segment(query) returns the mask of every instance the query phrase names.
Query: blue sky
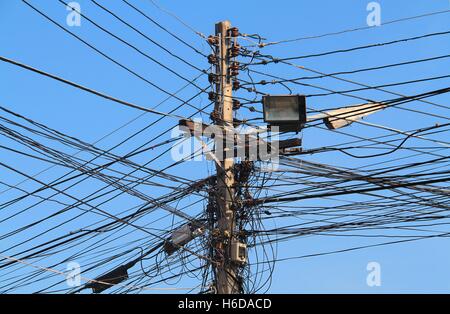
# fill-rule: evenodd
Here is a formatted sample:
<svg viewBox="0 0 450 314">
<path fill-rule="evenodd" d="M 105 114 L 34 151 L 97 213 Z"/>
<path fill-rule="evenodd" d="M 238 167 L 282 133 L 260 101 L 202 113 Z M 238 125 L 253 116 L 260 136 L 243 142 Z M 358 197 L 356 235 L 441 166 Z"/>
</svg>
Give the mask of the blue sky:
<svg viewBox="0 0 450 314">
<path fill-rule="evenodd" d="M 273 273 L 272 293 L 406 293 L 450 292 L 450 252 L 447 239 L 443 238 L 304 259 L 281 262 Z M 97 54 L 41 17 L 20 1 L 0 0 L 0 55 L 16 60 L 103 92 L 150 108 L 164 100 L 167 96 Z M 223 8 L 215 1 L 172 1 L 158 1 L 162 6 L 180 17 L 195 29 L 207 35 L 213 32 L 215 22 L 227 19 L 244 33 L 257 33 L 271 41 L 301 37 L 366 26 L 367 1 L 230 1 Z M 0 104 L 39 122 L 88 142 L 94 142 L 109 132 L 138 116 L 140 112 L 107 101 L 7 64 L 0 63 Z M 378 27 L 363 31 L 269 47 L 262 52 L 284 57 L 301 55 L 405 38 L 449 29 L 449 14 L 445 14 L 426 18 Z M 329 73 L 338 71 L 405 61 L 447 54 L 450 50 L 448 35 L 392 46 L 305 60 L 296 63 Z M 82 18 L 82 26 L 69 29 L 92 42 L 101 49 L 172 93 L 187 83 L 102 33 Z M 160 50 L 109 17 L 88 0 L 79 0 L 83 13 L 99 22 L 190 79 L 197 75 L 194 70 L 169 57 Z M 450 63 L 448 59 L 402 68 L 393 68 L 385 71 L 354 74 L 348 78 L 373 85 L 447 74 Z M 111 9 L 131 21 L 148 35 L 201 68 L 208 68 L 207 60 L 181 45 L 133 12 L 119 1 L 102 1 Z M 363 242 L 358 238 L 315 236 L 284 243 L 279 246 L 279 257 L 286 257 L 355 246 Z M 390 1 L 380 1 L 382 22 L 394 19 L 449 9 L 449 0 L 419 1 L 404 0 Z M 154 7 L 149 0 L 131 1 L 181 37 L 205 53 L 209 53 L 207 44 L 177 20 Z M 440 121 L 430 117 L 421 117 L 400 111 L 390 111 L 381 113 L 369 121 L 404 130 L 430 125 Z M 313 148 L 346 140 L 330 132 L 307 130 L 302 135 L 305 148 Z M 32 4 L 40 8 L 60 23 L 65 24 L 67 10 L 58 1 L 30 0 Z M 98 145 L 105 149 L 152 121 L 154 117 L 146 115 Z M 396 86 L 390 89 L 407 95 L 448 86 L 450 80 L 446 79 L 417 85 Z M 205 163 L 193 162 L 173 170 L 174 174 L 196 178 L 206 177 L 208 169 Z M 355 104 L 353 100 L 337 95 L 317 99 L 307 105 L 313 108 L 327 108 Z M 382 287 L 367 287 L 366 282 L 366 264 L 371 261 L 380 262 L 382 271 Z M 36 173 L 45 166 L 2 152 L 2 159 L 29 173 Z M 309 160 L 339 165 L 363 166 L 368 161 L 356 161 L 340 155 L 311 156 Z M 171 119 L 116 150 L 116 154 L 124 154 L 152 135 L 177 122 Z M 266 71 L 283 77 L 293 77 L 307 74 L 298 69 L 281 65 L 267 66 Z M 323 79 L 320 84 L 334 90 L 351 88 L 353 86 L 331 79 Z M 1 168 L 0 177 L 7 182 L 19 182 L 20 178 Z M 363 94 L 374 99 L 388 99 L 393 97 L 377 91 L 370 91 Z M 157 109 L 166 112 L 179 104 L 172 99 Z M 196 90 L 189 86 L 178 95 L 184 99 L 194 94 Z M 155 169 L 161 168 L 169 162 L 168 156 L 153 163 Z M 369 128 L 363 131 L 366 136 L 374 136 L 387 133 Z M 309 94 L 318 90 L 297 87 L 295 92 Z M 57 172 L 50 172 L 40 178 L 45 181 L 58 176 Z M 203 106 L 208 103 L 207 97 L 197 98 L 195 105 Z M 449 103 L 449 95 L 434 98 L 442 103 Z M 148 161 L 151 157 L 145 155 L 135 159 L 140 162 Z M 86 185 L 76 192 L 87 193 L 91 187 Z M 1 241 L 1 249 L 6 249 L 12 242 Z M 284 89 L 273 87 L 271 93 L 282 93 Z M 443 110 L 433 108 L 433 113 L 448 114 Z M 191 111 L 187 109 L 178 112 L 186 117 Z M 414 103 L 414 107 L 426 111 L 422 104 Z"/>
</svg>

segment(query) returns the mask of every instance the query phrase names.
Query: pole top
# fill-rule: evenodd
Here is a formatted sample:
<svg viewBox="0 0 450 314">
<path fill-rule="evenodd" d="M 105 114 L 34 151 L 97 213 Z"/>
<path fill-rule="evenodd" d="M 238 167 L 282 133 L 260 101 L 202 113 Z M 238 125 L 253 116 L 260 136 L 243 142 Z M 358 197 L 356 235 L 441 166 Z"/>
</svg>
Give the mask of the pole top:
<svg viewBox="0 0 450 314">
<path fill-rule="evenodd" d="M 223 20 L 225 21 L 220 21 L 215 24 L 216 28 L 217 29 L 215 30 L 220 32 L 221 28 L 226 29 L 227 29 L 231 27 L 231 22 L 228 20 Z"/>
</svg>

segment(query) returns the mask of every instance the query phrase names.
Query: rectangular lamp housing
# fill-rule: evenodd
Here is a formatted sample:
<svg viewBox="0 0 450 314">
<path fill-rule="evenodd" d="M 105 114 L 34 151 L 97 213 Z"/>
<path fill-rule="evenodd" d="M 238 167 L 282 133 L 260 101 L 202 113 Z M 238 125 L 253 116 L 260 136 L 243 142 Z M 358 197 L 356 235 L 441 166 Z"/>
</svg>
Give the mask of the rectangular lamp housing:
<svg viewBox="0 0 450 314">
<path fill-rule="evenodd" d="M 267 95 L 263 97 L 263 109 L 264 121 L 271 126 L 278 126 L 281 133 L 282 132 L 296 132 L 300 131 L 306 122 L 306 99 L 304 95 Z"/>
</svg>

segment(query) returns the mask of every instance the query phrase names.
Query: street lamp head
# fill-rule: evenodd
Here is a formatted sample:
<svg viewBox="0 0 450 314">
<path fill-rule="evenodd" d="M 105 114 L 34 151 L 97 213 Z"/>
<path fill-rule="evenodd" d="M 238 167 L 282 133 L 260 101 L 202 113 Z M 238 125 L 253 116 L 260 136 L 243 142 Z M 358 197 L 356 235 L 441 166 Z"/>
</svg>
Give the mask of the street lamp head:
<svg viewBox="0 0 450 314">
<path fill-rule="evenodd" d="M 263 97 L 263 109 L 264 121 L 271 126 L 278 126 L 280 132 L 296 132 L 300 131 L 306 122 L 306 100 L 304 95 L 275 95 L 277 96 L 267 95 Z"/>
</svg>

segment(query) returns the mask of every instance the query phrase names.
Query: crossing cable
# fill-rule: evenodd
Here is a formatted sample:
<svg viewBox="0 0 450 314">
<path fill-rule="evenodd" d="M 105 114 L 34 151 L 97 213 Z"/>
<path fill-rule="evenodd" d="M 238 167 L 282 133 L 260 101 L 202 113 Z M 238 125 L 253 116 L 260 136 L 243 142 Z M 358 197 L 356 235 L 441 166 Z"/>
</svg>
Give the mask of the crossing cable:
<svg viewBox="0 0 450 314">
<path fill-rule="evenodd" d="M 304 67 L 299 67 L 307 71 L 327 76 L 333 78 L 337 80 L 343 81 L 364 87 L 366 88 L 373 89 L 384 92 L 389 94 L 398 96 L 403 97 L 408 97 L 406 95 L 388 90 L 371 86 L 363 83 L 358 82 L 354 80 L 351 80 L 332 75 L 329 75 L 323 72 L 315 70 L 310 68 Z M 425 100 L 417 100 L 420 102 L 430 104 L 434 106 L 441 107 L 441 108 L 450 109 L 450 107 L 445 106 L 432 102 Z M 414 110 L 414 112 L 420 113 L 425 115 L 429 115 L 449 120 L 449 118 L 447 117 L 442 116 L 434 114 L 428 113 L 418 110 Z M 398 108 L 403 110 L 412 111 L 412 109 L 411 109 L 399 107 Z M 341 95 L 343 95 L 347 96 L 349 95 L 345 93 L 341 93 Z"/>
<path fill-rule="evenodd" d="M 347 152 L 346 149 L 340 148 L 334 148 L 324 149 L 327 150 L 334 151 L 338 151 L 354 158 L 370 158 L 382 156 L 390 154 L 400 149 L 407 140 L 412 137 L 417 137 L 418 134 L 426 131 L 429 130 L 433 129 L 450 125 L 450 123 L 448 123 L 443 125 L 433 126 L 427 128 L 423 128 L 409 134 L 402 140 L 400 144 L 399 144 L 391 150 L 390 151 L 377 154 L 369 155 L 363 155 L 365 156 L 350 154 L 352 153 Z"/>
<path fill-rule="evenodd" d="M 120 126 L 107 134 L 96 140 L 93 144 L 94 145 L 102 141 L 107 138 L 116 133 L 120 130 L 124 128 L 142 117 L 147 114 L 147 112 L 143 112 L 137 116 L 126 123 Z M 28 181 L 28 179 L 24 179 L 26 180 L 21 181 L 13 186 L 10 187 L 0 192 L 0 195 L 4 193 L 9 191 L 11 188 L 15 188 Z M 54 166 L 50 166 L 50 167 L 44 169 L 40 171 L 32 176 L 34 178 L 44 173 L 53 168 L 54 168 Z M 172 98 L 169 96 L 163 100 L 151 109 L 155 109 L 166 102 Z M 175 92 L 175 94 L 177 94 L 189 86 L 189 84 L 186 84 Z M 193 80 L 197 80 L 203 74 L 200 74 L 200 75 L 194 78 Z M 80 151 L 70 156 L 73 157 L 80 153 L 82 151 Z"/>
<path fill-rule="evenodd" d="M 155 139 L 161 136 L 171 129 L 168 129 L 155 137 L 149 142 L 142 145 L 128 154 L 120 158 L 121 159 L 114 160 L 98 167 L 94 168 L 92 171 L 96 172 L 102 169 L 104 169 L 121 160 L 125 160 L 153 148 L 154 146 L 148 148 L 142 149 L 142 148 Z M 55 185 L 61 184 L 72 180 L 81 176 L 83 173 L 75 175 L 62 181 L 61 180 L 69 174 L 73 173 L 76 170 L 72 170 L 72 171 L 65 175 L 53 181 Z M 147 164 L 163 155 L 167 150 L 161 154 L 154 158 L 149 162 Z M 116 147 L 117 147 L 129 139 L 129 138 L 115 146 L 108 151 L 110 151 Z M 132 172 L 142 169 L 146 165 L 140 166 Z M 32 193 L 36 193 L 43 189 L 39 189 Z M 132 137 L 141 132 L 142 130 L 131 136 Z M 163 171 L 157 171 L 155 175 Z M 158 120 L 153 123 L 150 126 L 158 121 Z M 80 181 L 75 184 L 81 183 Z M 97 158 L 96 156 L 93 160 Z M 86 179 L 85 177 L 82 181 Z M 211 104 L 207 105 L 208 106 Z"/>
<path fill-rule="evenodd" d="M 423 35 L 405 38 L 391 41 L 372 44 L 343 49 L 341 49 L 312 54 L 292 57 L 280 58 L 275 58 L 270 55 L 259 55 L 270 59 L 270 61 L 264 60 L 260 62 L 252 63 L 252 65 L 265 65 L 269 63 L 276 63 L 293 60 L 305 59 L 343 53 L 351 52 L 370 48 L 386 46 L 401 43 L 418 40 L 422 39 L 446 35 L 450 34 L 450 30 L 447 31 L 437 32 L 425 34 Z"/>
<path fill-rule="evenodd" d="M 411 182 L 397 184 L 393 184 L 386 186 L 377 187 L 362 189 L 353 189 L 348 191 L 334 192 L 319 194 L 306 195 L 302 196 L 294 197 L 296 196 L 291 197 L 277 198 L 270 197 L 254 200 L 252 201 L 262 204 L 270 203 L 275 202 L 289 202 L 306 199 L 316 198 L 328 196 L 333 196 L 353 194 L 357 194 L 396 188 L 406 187 L 436 183 L 446 182 L 450 181 L 450 177 L 445 177 L 437 179 L 430 180 L 426 180 Z"/>
<path fill-rule="evenodd" d="M 137 12 L 146 19 L 161 29 L 166 32 L 177 40 L 193 50 L 198 54 L 206 58 L 208 56 L 207 55 L 203 53 L 193 46 L 182 39 L 177 35 L 166 28 L 146 14 L 141 10 L 135 6 L 134 6 L 127 1 L 126 0 L 122 0 L 123 2 Z M 93 0 L 92 0 L 95 4 L 97 2 Z"/>
<path fill-rule="evenodd" d="M 151 81 L 145 78 L 136 72 L 122 64 L 117 61 L 100 50 L 77 35 L 59 24 L 44 13 L 30 4 L 26 0 L 22 0 L 23 2 L 46 19 L 56 26 L 72 36 L 99 54 L 120 67 L 128 72 L 164 93 L 180 101 L 183 105 L 185 104 L 195 109 L 198 109 L 192 105 L 170 92 L 162 88 Z M 133 105 L 128 103 L 127 106 L 134 106 L 135 108 L 139 108 L 139 106 Z M 163 113 L 152 111 L 148 111 L 157 114 L 163 114 Z M 206 88 L 200 91 L 206 94 Z"/>
<path fill-rule="evenodd" d="M 81 175 L 76 175 L 75 177 L 68 179 L 70 180 L 76 177 L 80 176 Z M 135 149 L 134 154 L 136 154 L 136 152 L 140 153 L 138 152 L 140 151 L 136 150 Z M 124 157 L 130 157 L 133 155 L 131 154 L 130 154 L 127 156 Z M 63 181 L 64 182 L 68 181 L 67 180 L 67 179 Z M 147 145 L 145 144 L 143 145 L 141 146 L 143 146 Z M 159 136 L 154 137 L 156 138 Z M 108 163 L 106 166 L 109 165 Z M 155 159 L 154 157 L 153 161 Z M 167 131 L 163 132 L 164 133 Z"/>
<path fill-rule="evenodd" d="M 155 249 L 156 248 L 152 248 L 144 254 L 143 250 L 141 248 L 142 253 L 140 257 L 138 259 L 134 260 L 135 262 L 140 261 L 142 264 L 142 260 L 145 259 L 146 259 L 146 256 L 153 252 Z M 146 244 L 146 246 L 155 246 L 155 245 L 159 247 L 162 246 L 163 243 L 158 243 L 160 244 L 155 243 L 151 245 Z M 74 255 L 68 259 L 65 260 L 72 260 L 75 258 L 79 258 Z M 136 231 L 134 230 L 128 232 L 124 235 L 126 235 L 130 234 Z M 128 264 L 131 268 L 133 263 L 129 263 L 128 261 L 127 266 Z M 84 271 L 86 272 L 93 268 L 91 268 L 86 270 Z M 192 204 L 195 204 L 199 202 L 200 201 L 197 201 Z M 149 258 L 153 258 L 151 255 Z M 169 216 L 169 214 L 165 216 Z M 83 251 L 83 255 L 85 255 L 84 253 Z M 58 265 L 57 263 L 55 266 Z M 142 272 L 146 273 L 145 271 Z M 60 262 L 61 263 L 65 261 Z M 115 233 L 118 231 L 114 232 Z"/>
<path fill-rule="evenodd" d="M 324 73 L 313 69 L 302 66 L 289 62 L 283 61 L 279 61 L 282 63 L 299 69 L 318 74 L 317 78 L 330 77 L 339 80 L 354 84 L 368 88 L 371 88 L 371 86 L 366 84 L 359 83 L 353 80 L 341 78 L 333 74 Z M 318 86 L 312 84 L 300 83 L 293 79 L 291 82 L 298 85 L 307 86 L 324 90 L 331 92 L 336 92 L 336 91 Z M 429 104 L 446 109 L 450 109 L 450 107 L 438 104 L 434 102 L 423 100 L 418 101 Z M 341 93 L 341 95 L 358 99 L 371 102 L 375 101 L 368 99 L 357 96 L 344 93 Z M 259 74 L 278 79 L 282 81 L 282 82 L 290 80 L 283 78 L 269 74 L 257 71 Z M 373 88 L 390 94 L 404 97 L 405 95 L 380 88 Z M 427 114 L 423 112 L 418 110 L 414 110 L 406 108 L 398 107 L 398 109 L 416 112 L 418 113 Z M 446 117 L 438 116 L 434 115 L 441 118 L 446 119 Z M 273 60 L 274 58 L 272 56 L 268 56 Z M 254 57 L 258 59 L 261 59 L 261 57 Z M 309 78 L 315 78 L 314 76 Z M 435 59 L 440 58 L 439 56 Z"/>
<path fill-rule="evenodd" d="M 174 212 L 177 216 L 179 215 L 184 218 L 189 220 L 193 219 L 187 216 L 183 213 L 178 213 L 178 211 L 174 211 L 166 206 L 156 200 L 147 200 L 147 204 L 150 203 L 167 210 L 169 210 L 169 212 Z M 82 200 L 80 202 L 86 203 L 93 200 L 94 199 L 107 194 L 110 193 L 110 192 L 104 194 L 96 197 L 90 200 L 86 200 L 87 198 L 88 197 L 93 195 L 105 189 L 107 187 L 105 187 L 95 192 L 86 197 Z M 77 204 L 78 203 L 75 204 L 70 206 L 50 216 L 51 217 L 55 215 L 59 214 L 68 210 L 71 208 L 75 208 Z M 102 205 L 111 200 L 111 199 L 108 200 L 103 202 L 96 206 L 95 209 L 99 210 L 98 206 Z M 122 192 L 115 196 L 114 198 L 122 194 L 127 191 L 122 191 Z M 42 219 L 38 222 L 41 222 L 49 218 L 49 217 Z M 73 186 L 74 185 L 72 185 L 62 191 L 64 191 Z M 30 226 L 38 224 L 36 222 Z M 134 183 L 134 187 L 135 186 L 139 183 Z M 59 191 L 58 193 L 57 193 L 51 196 L 53 196 L 57 194 L 59 194 Z M 164 169 L 159 172 L 162 172 L 166 169 Z M 85 212 L 80 215 L 83 215 L 87 212 Z M 42 188 L 38 189 L 42 191 Z M 115 189 L 111 191 L 112 192 L 116 190 Z M 86 205 L 90 206 L 92 205 L 88 204 Z M 132 182 L 128 185 L 133 184 Z M 43 202 L 42 201 L 38 203 L 38 204 Z M 167 168 L 171 167 L 170 165 L 169 167 L 165 167 Z M 46 187 L 50 187 L 48 186 L 46 185 Z M 145 180 L 146 178 L 142 179 Z M 5 236 L 1 237 L 4 238 Z M 80 182 L 76 183 L 77 184 Z"/>
<path fill-rule="evenodd" d="M 159 157 L 156 157 L 149 162 L 147 164 L 156 159 L 157 158 Z M 125 192 L 121 192 L 119 195 L 121 194 Z M 63 182 L 67 181 L 68 180 L 64 180 Z M 161 170 L 161 173 L 163 170 L 165 169 Z M 100 190 L 100 191 L 104 189 L 104 188 Z M 94 194 L 97 193 L 96 191 Z M 118 195 L 114 196 L 117 197 Z M 157 135 L 156 139 L 158 137 Z M 104 203 L 103 201 L 102 205 Z M 85 213 L 81 214 L 82 215 Z M 164 131 L 163 133 L 165 133 Z M 159 156 L 161 156 L 160 154 Z M 77 176 L 79 176 L 78 174 Z M 92 193 L 91 195 L 93 195 Z M 96 198 L 98 198 L 97 196 Z"/>
<path fill-rule="evenodd" d="M 74 7 L 74 11 L 93 25 L 105 33 L 120 41 L 122 43 L 131 48 L 143 56 L 169 71 L 173 74 L 182 79 L 190 83 L 196 87 L 202 89 L 196 85 L 180 74 L 174 70 L 165 65 L 151 56 L 117 35 L 116 35 L 104 27 L 100 25 L 90 18 L 76 9 Z M 205 74 L 207 74 L 206 70 L 201 69 L 177 55 L 172 52 L 165 47 L 155 41 L 128 23 L 109 10 L 101 6 L 100 7 L 104 10 L 127 26 L 131 28 L 142 36 L 153 43 L 166 52 L 177 59 L 193 68 Z M 66 7 L 68 4 L 61 0 L 57 0 Z"/>
<path fill-rule="evenodd" d="M 55 185 L 62 184 L 62 183 L 70 181 L 83 175 L 83 173 L 77 174 L 71 177 L 64 179 L 66 176 L 74 172 L 76 170 L 72 170 L 72 171 L 65 175 L 53 181 L 51 184 Z M 148 144 L 148 143 L 145 143 L 122 158 L 120 159 L 127 159 L 142 152 L 147 150 L 148 149 L 141 150 L 141 148 Z M 95 172 L 101 169 L 107 168 L 108 167 L 120 160 L 115 160 L 99 167 L 93 169 Z M 66 188 L 67 189 L 87 179 L 87 177 L 83 179 L 82 179 L 74 184 Z M 146 164 L 148 164 L 163 155 L 165 153 L 162 153 Z M 168 131 L 165 131 L 155 137 L 153 139 L 157 138 L 163 134 L 167 132 Z M 125 142 L 126 140 L 113 147 L 111 150 Z M 41 188 L 33 192 L 34 193 L 44 190 Z M 133 173 L 138 170 L 140 168 L 136 169 L 131 173 Z M 140 133 L 141 131 L 137 132 L 133 136 Z M 18 200 L 22 199 L 24 197 L 19 197 Z M 156 120 L 153 124 L 157 122 L 159 120 Z M 156 173 L 160 173 L 163 171 L 160 171 Z M 142 167 L 147 166 L 145 165 L 143 166 L 139 166 Z M 51 197 L 56 195 L 56 194 L 51 196 Z M 104 189 L 97 191 L 98 192 L 102 190 Z M 151 140 L 149 143 L 151 142 L 153 141 Z M 60 180 L 65 179 L 62 181 Z"/>
<path fill-rule="evenodd" d="M 450 92 L 450 88 L 438 90 L 425 93 L 413 96 L 396 99 L 391 100 L 384 102 L 380 102 L 385 104 L 387 108 L 388 107 L 394 106 L 412 101 L 439 94 Z M 361 114 L 369 111 L 365 109 L 356 109 L 348 112 L 354 114 L 350 116 Z M 334 131 L 340 133 L 353 137 L 360 138 L 360 137 L 340 131 L 339 129 Z M 387 144 L 385 143 L 379 142 L 373 139 L 364 139 L 373 142 L 380 144 Z M 386 129 L 386 127 L 371 124 L 370 126 L 378 128 Z M 314 125 L 314 124 L 307 125 L 306 127 L 312 127 L 317 126 L 322 123 L 319 122 Z M 402 133 L 397 130 L 388 128 L 390 132 Z M 371 108 L 376 108 L 381 105 L 374 104 Z M 365 124 L 364 122 L 358 121 L 354 122 L 361 124 Z M 417 151 L 416 149 L 407 148 L 410 150 Z M 426 152 L 426 154 L 430 154 L 435 155 L 432 153 Z M 418 137 L 414 134 L 410 136 Z M 422 139 L 429 140 L 425 138 L 419 137 Z M 341 114 L 336 115 L 338 118 Z M 407 134 L 409 139 L 410 135 L 411 134 Z M 440 125 L 435 126 L 440 128 Z M 396 146 L 388 144 L 391 146 Z M 399 147 L 397 145 L 397 150 Z"/>
<path fill-rule="evenodd" d="M 312 94 L 304 95 L 307 97 L 320 97 L 332 95 L 337 94 L 348 93 L 367 90 L 382 88 L 387 87 L 398 86 L 418 83 L 444 79 L 450 77 L 450 75 L 440 75 L 442 76 L 437 76 L 418 79 L 412 80 L 393 83 L 388 83 L 369 87 L 365 87 L 347 90 L 343 90 L 339 91 L 324 93 Z M 450 107 L 441 106 L 446 109 L 450 109 Z"/>
<path fill-rule="evenodd" d="M 97 157 L 103 156 L 110 160 L 117 160 L 124 165 L 132 167 L 140 167 L 141 171 L 154 173 L 154 169 L 141 168 L 141 166 L 129 160 L 120 160 L 123 157 L 114 154 L 109 151 L 102 150 L 90 144 L 84 142 L 74 137 L 65 134 L 34 121 L 17 113 L 5 108 L 0 105 L 0 109 L 14 116 L 24 120 L 45 131 L 45 132 L 31 129 L 21 124 L 0 116 L 0 119 L 15 126 L 51 140 L 58 141 L 65 145 L 83 150 L 98 155 Z M 34 140 L 12 130 L 8 130 L 7 128 L 0 126 L 0 129 L 9 137 L 18 142 L 25 143 L 24 145 L 31 146 L 30 149 L 36 151 L 36 147 L 48 153 L 51 151 L 56 152 L 56 151 L 41 144 Z M 186 179 L 179 176 L 164 174 L 161 178 L 165 178 L 173 181 L 182 182 Z M 174 138 L 162 141 L 155 145 L 152 145 L 152 149 L 154 149 L 173 142 L 181 138 Z M 58 155 L 64 156 L 59 158 L 65 161 L 69 160 L 73 157 L 59 151 Z M 93 162 L 96 158 L 87 162 L 79 158 L 74 158 L 86 162 L 81 167 Z M 113 169 L 109 169 L 114 172 L 121 173 L 121 172 Z"/>
<path fill-rule="evenodd" d="M 339 75 L 352 74 L 364 72 L 389 68 L 394 67 L 407 65 L 425 62 L 443 59 L 449 58 L 450 54 L 442 55 L 434 57 L 420 59 L 407 61 L 384 65 L 365 68 L 356 69 L 354 70 L 342 71 L 330 73 L 327 75 Z M 317 75 L 315 76 L 305 76 L 291 79 L 287 79 L 268 81 L 264 81 L 249 83 L 245 83 L 241 85 L 261 85 L 283 83 L 287 83 L 297 81 L 305 80 L 326 78 L 326 75 Z M 262 75 L 266 74 L 262 72 L 257 70 L 252 69 L 248 69 L 250 72 Z"/>
<path fill-rule="evenodd" d="M 342 149 L 357 148 L 372 148 L 371 146 L 379 144 L 390 145 L 390 143 L 397 142 L 402 139 L 396 139 L 388 140 L 381 142 L 376 142 L 377 139 L 391 137 L 398 134 L 388 134 L 390 135 L 385 135 L 374 137 L 369 139 L 365 138 L 360 140 L 356 140 L 348 142 L 337 144 L 331 146 L 323 147 L 316 148 L 305 151 L 305 153 L 309 153 L 313 154 L 316 152 L 321 152 L 321 150 L 327 151 L 329 149 L 334 150 L 332 149 L 347 145 L 369 141 L 373 142 L 373 144 L 368 144 L 359 146 L 349 147 L 345 147 Z M 434 152 L 438 150 L 443 150 L 447 149 L 450 143 L 427 138 L 417 137 L 420 139 L 424 139 L 428 141 L 435 142 L 445 146 L 445 148 L 440 148 L 428 153 L 434 155 Z M 428 135 L 440 133 L 448 132 L 450 129 L 443 130 L 430 132 L 428 132 L 423 135 Z M 417 130 L 405 131 L 395 130 L 396 133 L 401 134 L 407 135 Z M 390 129 L 390 128 L 378 125 L 378 127 L 385 129 Z M 424 155 L 421 151 L 418 155 Z M 341 134 L 348 135 L 346 132 Z M 414 148 L 407 148 L 411 150 Z M 363 123 L 367 125 L 367 122 Z M 320 128 L 326 130 L 326 128 Z M 416 154 L 412 156 L 417 156 Z"/>
<path fill-rule="evenodd" d="M 162 116 L 170 117 L 178 119 L 186 119 L 185 117 L 173 114 L 166 113 L 152 109 L 143 107 L 127 101 L 121 100 L 112 96 L 102 93 L 92 89 L 73 82 L 43 71 L 7 58 L 0 56 L 0 61 L 6 62 L 36 73 L 53 79 L 63 83 L 82 90 L 103 98 L 126 106 L 135 109 Z M 184 101 L 182 105 L 187 103 Z M 173 94 L 169 96 L 174 97 Z"/>
<path fill-rule="evenodd" d="M 149 0 L 155 7 L 169 15 L 170 15 L 173 17 L 186 27 L 199 36 L 204 39 L 206 39 L 206 36 L 202 33 L 193 28 L 192 26 L 187 23 L 178 16 L 176 15 L 172 12 L 162 7 L 156 3 L 157 2 L 153 0 Z"/>
<path fill-rule="evenodd" d="M 95 209 L 106 215 L 115 221 L 131 226 L 145 233 L 160 239 L 160 240 L 165 241 L 166 239 L 154 233 L 149 232 L 149 231 L 141 226 L 140 226 L 118 217 L 117 216 L 110 213 L 97 207 Z M 179 244 L 173 244 L 175 245 L 179 247 L 179 248 L 188 252 L 202 259 L 204 259 L 210 261 L 213 263 L 216 263 L 209 258 L 209 257 L 197 254 L 191 250 L 183 246 L 177 245 Z M 12 261 L 3 265 L 0 265 L 0 269 L 8 266 L 18 261 Z M 29 258 L 29 256 L 28 256 L 24 258 Z"/>
<path fill-rule="evenodd" d="M 20 263 L 31 267 L 60 275 L 65 276 L 67 279 L 67 274 L 61 271 L 54 269 L 40 266 L 27 262 L 24 260 L 5 255 L 0 255 L 1 258 Z M 95 283 L 105 285 L 112 286 L 113 284 L 106 282 L 88 278 L 81 276 L 79 278 L 84 281 L 86 281 L 90 283 Z M 193 288 L 160 288 L 138 287 L 139 289 L 146 290 L 188 290 Z"/>
<path fill-rule="evenodd" d="M 354 32 L 362 30 L 374 29 L 374 26 L 364 26 L 366 27 L 354 28 L 332 32 L 319 35 L 315 35 L 285 40 L 282 40 L 274 42 L 263 43 L 258 47 L 263 47 L 273 45 L 296 42 L 305 40 L 321 38 L 325 37 L 338 35 L 346 33 Z M 380 26 L 383 26 L 400 22 L 412 20 L 437 15 L 448 13 L 450 12 L 450 10 L 444 10 L 440 11 L 432 12 L 419 15 L 402 18 L 387 21 L 382 23 Z"/>
<path fill-rule="evenodd" d="M 450 235 L 449 231 L 436 235 L 422 236 L 418 238 L 393 241 L 368 245 L 361 246 L 344 249 L 326 252 L 310 254 L 306 255 L 291 257 L 283 258 L 279 258 L 275 260 L 277 262 L 287 261 L 289 260 L 307 258 L 327 255 L 346 252 L 363 249 L 383 246 L 395 244 L 404 243 L 420 240 L 427 239 L 443 237 L 446 237 Z M 262 261 L 264 262 L 257 262 L 262 264 L 272 262 L 274 261 Z"/>
<path fill-rule="evenodd" d="M 368 88 L 377 90 L 394 95 L 404 97 L 409 97 L 400 93 L 394 92 L 384 89 L 380 88 L 376 88 L 369 85 L 357 82 L 353 80 L 346 79 L 319 71 L 308 68 L 304 66 L 300 66 L 292 63 L 283 61 L 282 63 L 304 70 L 332 78 Z M 304 86 L 311 87 L 323 90 L 330 92 L 335 92 L 343 96 L 344 96 L 361 100 L 368 102 L 376 103 L 377 101 L 370 99 L 346 93 L 340 93 L 334 90 L 316 85 L 313 84 L 301 83 L 294 81 L 293 84 Z M 449 118 L 444 116 L 409 108 L 399 107 L 396 106 L 397 109 L 402 110 L 413 112 L 444 119 L 449 120 Z M 429 104 L 447 109 L 450 109 L 450 107 L 444 106 L 430 101 L 419 99 L 416 101 Z M 286 80 L 286 79 L 281 77 L 265 73 L 263 75 L 277 79 Z"/>
</svg>

